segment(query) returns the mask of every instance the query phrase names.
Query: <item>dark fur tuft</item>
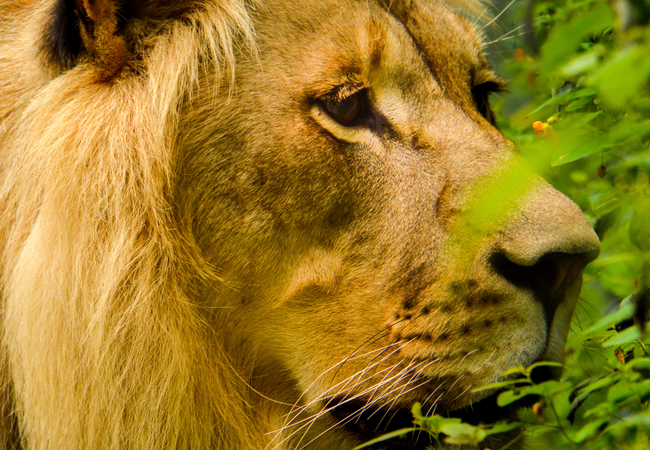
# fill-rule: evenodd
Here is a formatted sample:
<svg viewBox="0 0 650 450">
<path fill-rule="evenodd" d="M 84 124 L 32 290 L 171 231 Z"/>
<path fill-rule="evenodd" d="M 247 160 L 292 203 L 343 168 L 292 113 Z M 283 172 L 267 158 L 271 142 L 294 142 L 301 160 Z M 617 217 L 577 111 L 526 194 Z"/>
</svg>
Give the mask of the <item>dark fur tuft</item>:
<svg viewBox="0 0 650 450">
<path fill-rule="evenodd" d="M 83 47 L 77 18 L 75 0 L 58 0 L 55 4 L 54 8 L 51 14 L 51 19 L 45 31 L 44 48 L 48 58 L 52 64 L 59 67 L 61 71 L 66 71 L 74 67 Z"/>
</svg>

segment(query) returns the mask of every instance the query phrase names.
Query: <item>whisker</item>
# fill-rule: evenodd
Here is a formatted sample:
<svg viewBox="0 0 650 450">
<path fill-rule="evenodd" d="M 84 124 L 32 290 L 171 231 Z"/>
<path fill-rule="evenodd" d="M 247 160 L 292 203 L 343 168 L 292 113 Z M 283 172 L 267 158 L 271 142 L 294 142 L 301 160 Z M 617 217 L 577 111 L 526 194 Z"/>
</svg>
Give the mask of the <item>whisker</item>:
<svg viewBox="0 0 650 450">
<path fill-rule="evenodd" d="M 354 419 L 357 415 L 361 414 L 359 410 L 355 412 L 350 414 L 325 430 L 308 442 L 303 446 L 298 448 L 298 450 L 301 450 L 322 436 L 336 427 L 343 425 L 349 422 Z M 415 388 L 420 387 L 419 385 Z"/>
<path fill-rule="evenodd" d="M 319 380 L 330 371 L 346 362 L 365 357 L 376 352 L 380 353 L 376 356 L 381 356 L 387 349 L 403 341 L 397 341 L 397 342 L 389 344 L 385 346 L 371 351 L 364 354 L 351 357 L 349 356 L 335 364 L 329 368 L 315 379 L 304 391 L 301 395 L 296 401 L 293 405 L 292 408 L 285 416 L 289 416 L 304 396 L 314 385 Z M 330 389 L 338 386 L 350 378 L 350 376 L 340 383 Z M 381 361 L 385 360 L 383 357 Z M 354 377 L 356 374 L 351 376 Z"/>
<path fill-rule="evenodd" d="M 533 32 L 535 30 L 529 30 L 518 34 L 500 39 L 496 41 L 493 41 L 488 44 L 484 44 L 486 45 L 493 44 L 497 42 L 500 42 L 515 38 L 520 37 Z"/>
<path fill-rule="evenodd" d="M 437 408 L 437 404 L 444 395 L 445 394 L 444 390 L 441 394 L 435 401 L 432 405 L 432 407 L 428 410 L 427 415 L 428 416 L 432 408 L 433 408 L 434 413 L 435 415 L 435 409 Z M 447 390 L 447 392 L 450 392 L 454 387 L 461 379 L 461 377 L 458 377 L 454 382 Z"/>
<path fill-rule="evenodd" d="M 408 341 L 403 343 L 404 344 L 379 360 L 370 365 L 365 367 L 361 372 L 357 372 L 321 393 L 317 398 L 298 409 L 296 416 L 312 405 L 327 398 L 328 398 L 325 394 L 332 391 L 342 385 L 345 386 L 339 390 L 344 391 L 351 380 L 358 377 L 362 378 L 365 374 L 365 373 L 374 368 L 398 351 L 404 346 L 412 341 Z M 390 344 L 383 349 L 382 353 L 391 347 L 404 342 L 402 341 L 398 341 L 395 343 Z M 378 374 L 376 373 L 364 380 L 360 380 L 350 389 L 354 389 L 357 385 L 363 381 L 367 381 Z M 387 368 L 378 373 L 379 374 L 383 373 Z M 291 414 L 291 411 L 287 414 L 287 415 Z"/>
<path fill-rule="evenodd" d="M 296 422 L 291 421 L 278 430 L 273 431 L 267 434 L 278 432 L 280 432 L 284 430 L 308 421 L 312 419 L 313 415 L 301 420 Z M 334 397 L 334 395 L 330 396 L 321 396 L 319 397 L 308 405 L 307 406 L 326 400 L 330 399 Z M 374 375 L 363 381 L 368 381 L 373 377 L 382 373 L 386 371 L 393 370 L 393 366 L 386 368 Z M 334 408 L 326 408 L 321 411 L 327 412 Z M 363 392 L 362 391 L 362 395 L 373 389 L 372 388 L 368 390 Z M 302 410 L 298 414 L 305 411 L 303 407 Z M 358 376 L 355 373 L 352 377 Z M 357 397 L 355 397 L 349 400 L 353 400 Z M 321 414 L 320 413 L 315 414 Z"/>
<path fill-rule="evenodd" d="M 427 380 L 420 383 L 408 390 L 404 392 L 400 392 L 400 393 L 390 404 L 386 404 L 379 407 L 376 412 L 378 412 L 382 407 L 387 407 L 387 410 L 382 418 L 379 422 L 378 427 L 385 418 L 390 411 L 390 409 L 399 398 L 413 391 L 418 389 L 427 384 L 432 380 Z M 390 423 L 389 419 L 386 426 Z M 375 412 L 372 413 L 375 414 Z M 377 428 L 374 429 L 377 430 Z M 394 418 L 394 413 L 393 416 Z M 370 417 L 373 415 L 369 416 Z M 392 421 L 392 416 L 391 419 Z"/>
<path fill-rule="evenodd" d="M 384 377 L 376 386 L 373 392 L 368 401 L 371 401 L 378 389 L 384 385 L 385 385 L 387 376 L 391 374 L 390 373 L 389 371 Z M 409 363 L 406 368 L 393 377 L 390 379 L 392 379 L 396 376 L 400 376 L 403 372 L 403 371 L 408 369 L 410 363 Z M 391 370 L 391 371 L 396 368 L 399 364 L 395 364 Z M 410 342 L 413 340 L 409 341 Z"/>
<path fill-rule="evenodd" d="M 479 23 L 481 19 L 489 9 L 489 8 L 486 7 L 482 12 L 474 21 L 472 24 L 472 27 L 474 27 Z"/>
<path fill-rule="evenodd" d="M 399 378 L 379 397 L 375 399 L 373 398 L 378 389 L 376 389 L 372 396 L 368 400 L 363 408 L 362 407 L 361 414 L 369 407 L 375 404 L 396 390 L 401 388 L 392 388 L 398 383 L 405 377 L 403 375 L 411 371 L 415 371 L 413 377 L 417 376 L 418 372 L 417 371 L 418 365 L 425 364 L 427 361 L 423 361 L 415 365 L 412 365 L 412 362 L 398 374 Z M 378 387 L 378 388 L 386 385 L 385 383 Z M 371 418 L 374 412 L 368 417 Z"/>
<path fill-rule="evenodd" d="M 415 365 L 407 367 L 409 372 L 413 371 L 414 372 L 410 379 L 402 386 L 383 393 L 381 397 L 377 398 L 373 403 L 375 403 L 390 395 L 394 392 L 398 390 L 402 391 L 407 388 L 417 376 L 421 374 L 423 370 L 424 370 L 439 360 L 435 360 L 431 361 L 422 361 Z M 401 391 L 399 395 L 390 403 L 394 403 L 402 394 Z M 427 383 L 431 381 L 429 378 L 427 381 Z M 404 373 L 404 371 L 401 372 Z"/>
<path fill-rule="evenodd" d="M 464 356 L 461 360 L 459 364 L 462 364 L 466 358 L 472 354 L 477 352 L 479 350 L 477 349 L 476 349 L 469 352 L 465 355 Z"/>
<path fill-rule="evenodd" d="M 401 397 L 426 384 L 430 383 L 432 380 L 428 379 L 424 382 L 404 392 L 404 391 L 413 381 L 419 375 L 425 370 L 432 365 L 441 359 L 438 359 L 427 362 L 427 363 L 424 367 L 415 369 L 416 371 L 409 381 L 405 383 L 398 395 L 387 405 L 388 407 L 386 412 L 382 418 L 379 422 L 380 423 L 384 420 L 386 416 L 389 412 L 392 407 L 397 401 Z M 372 415 L 368 417 L 372 417 Z"/>
<path fill-rule="evenodd" d="M 424 407 L 426 404 L 435 394 L 443 385 L 444 384 L 439 384 L 427 397 L 422 403 L 422 407 Z"/>
<path fill-rule="evenodd" d="M 275 431 L 278 433 L 278 438 L 280 432 L 287 429 L 302 423 L 303 425 L 294 431 L 275 446 L 274 449 L 294 436 L 299 432 L 307 427 L 303 434 L 303 438 L 316 421 L 321 417 L 340 405 L 353 401 L 369 393 L 376 389 L 376 386 L 372 386 L 356 395 L 342 402 L 337 403 L 337 405 L 329 408 L 326 407 L 311 416 L 294 423 L 291 423 L 291 421 L 280 429 Z M 378 372 L 380 374 L 386 371 L 392 372 L 401 362 Z M 395 375 L 388 379 L 387 383 L 400 376 L 399 375 Z M 364 381 L 371 379 L 378 374 L 374 374 Z M 324 397 L 320 396 L 318 401 L 322 401 Z M 351 377 L 355 377 L 359 374 L 355 374 Z M 379 360 L 376 364 L 382 363 Z M 273 442 L 274 438 L 269 445 Z"/>
<path fill-rule="evenodd" d="M 394 350 L 389 354 L 382 358 L 381 362 L 385 361 L 388 358 L 394 354 L 398 352 L 407 345 L 411 343 L 416 339 L 414 338 L 413 338 L 408 341 L 399 341 L 397 342 L 402 342 L 404 343 Z M 369 367 L 364 368 L 361 373 L 364 374 L 372 368 L 373 367 L 367 366 Z M 375 368 L 378 364 L 372 364 Z M 352 389 L 358 385 L 358 382 L 357 385 L 353 386 Z M 372 363 L 373 361 L 374 360 L 369 361 Z"/>
<path fill-rule="evenodd" d="M 435 412 L 437 408 L 438 403 L 443 396 L 444 396 L 444 392 L 442 392 L 436 399 L 433 403 L 431 407 L 430 407 L 425 416 L 428 417 L 435 414 Z"/>
<path fill-rule="evenodd" d="M 319 418 L 333 410 L 334 408 L 346 403 L 353 401 L 365 395 L 369 392 L 373 391 L 375 388 L 374 386 L 344 401 L 339 403 L 335 406 L 323 409 L 317 413 L 300 422 L 306 422 L 299 428 L 292 433 L 281 442 L 278 445 L 282 444 L 284 442 L 297 434 L 301 430 L 307 427 L 303 434 L 303 438 L 301 438 L 300 443 L 304 437 L 311 427 Z M 393 370 L 397 364 L 395 366 L 387 368 L 387 369 Z M 390 381 L 398 376 L 397 375 L 387 380 Z M 326 431 L 338 425 L 336 424 Z M 317 437 L 321 436 L 324 432 L 317 436 Z M 313 440 L 306 444 L 309 445 Z M 273 449 L 277 448 L 277 444 L 275 448 Z"/>
<path fill-rule="evenodd" d="M 358 351 L 368 345 L 372 344 L 384 336 L 378 336 L 384 333 L 395 325 L 408 319 L 402 318 L 396 321 L 395 321 L 390 324 L 386 325 L 383 329 L 379 331 L 369 338 L 354 351 L 350 356 L 354 355 Z M 338 369 L 337 372 L 333 374 L 333 380 L 338 373 Z M 349 356 L 341 362 L 344 363 L 348 360 Z"/>
<path fill-rule="evenodd" d="M 511 2 L 495 17 L 489 22 L 480 29 L 485 29 L 501 17 L 509 8 L 516 0 L 511 0 Z"/>
<path fill-rule="evenodd" d="M 414 364 L 410 363 L 396 374 L 393 372 L 404 362 L 402 361 L 378 371 L 378 367 L 389 358 L 407 345 L 413 342 L 416 338 L 405 341 L 401 340 L 370 351 L 360 355 L 359 351 L 385 337 L 390 329 L 397 324 L 409 320 L 402 330 L 406 329 L 413 323 L 413 319 L 402 318 L 389 324 L 369 338 L 344 359 L 334 364 L 316 378 L 294 403 L 285 415 L 285 421 L 280 429 L 266 433 L 276 435 L 264 448 L 268 448 L 276 442 L 273 449 L 277 448 L 285 442 L 302 432 L 302 436 L 298 443 L 298 448 L 316 421 L 336 407 L 370 394 L 370 398 L 365 405 L 369 404 L 380 389 L 386 390 L 391 394 L 399 389 L 403 391 L 417 374 L 403 386 L 396 387 L 404 378 L 406 374 L 419 368 L 427 362 Z M 300 406 L 300 402 L 313 386 L 326 375 L 333 371 L 332 378 L 333 383 L 342 366 L 347 362 L 363 358 L 375 354 L 372 359 L 360 370 L 322 392 L 314 399 Z M 304 412 L 317 403 L 326 403 L 337 395 L 346 393 L 344 398 L 333 407 L 327 407 L 327 404 L 317 412 L 299 420 Z M 359 393 L 352 395 L 356 388 L 378 376 L 384 376 L 381 380 L 364 389 Z M 294 430 L 287 436 L 282 439 L 282 432 L 290 429 Z M 384 393 L 379 399 L 386 398 Z"/>
<path fill-rule="evenodd" d="M 463 395 L 474 386 L 474 384 L 470 384 L 467 388 L 452 400 L 453 401 L 457 400 L 459 398 Z"/>
<path fill-rule="evenodd" d="M 313 385 L 325 375 L 336 367 L 340 367 L 347 362 L 351 360 L 356 359 L 355 356 L 362 348 L 373 343 L 382 338 L 384 333 L 393 326 L 407 319 L 403 318 L 389 324 L 368 339 L 344 359 L 338 362 L 318 376 L 303 392 L 296 401 L 287 415 L 291 414 L 291 411 L 298 405 L 300 401 Z M 359 357 L 364 357 L 376 350 L 371 351 Z M 338 370 L 333 376 L 332 381 L 335 379 Z"/>
</svg>

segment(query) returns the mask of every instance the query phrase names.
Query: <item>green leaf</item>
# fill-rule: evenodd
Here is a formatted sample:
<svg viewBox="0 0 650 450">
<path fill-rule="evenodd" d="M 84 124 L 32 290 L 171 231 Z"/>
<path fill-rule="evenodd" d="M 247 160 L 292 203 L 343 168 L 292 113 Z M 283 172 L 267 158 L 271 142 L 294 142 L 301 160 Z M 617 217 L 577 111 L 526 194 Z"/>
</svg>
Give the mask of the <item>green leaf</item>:
<svg viewBox="0 0 650 450">
<path fill-rule="evenodd" d="M 631 295 L 621 301 L 620 307 L 617 311 L 602 318 L 592 326 L 580 333 L 583 336 L 589 336 L 607 329 L 611 327 L 617 323 L 629 318 L 634 314 L 634 304 L 630 303 Z"/>
<path fill-rule="evenodd" d="M 646 431 L 650 428 L 650 414 L 646 413 L 644 414 L 640 414 L 626 417 L 619 422 L 611 426 L 612 431 L 618 431 L 617 428 L 621 428 L 625 429 L 630 428 L 639 428 Z"/>
<path fill-rule="evenodd" d="M 526 375 L 530 378 L 532 372 L 535 368 L 542 367 L 557 367 L 562 368 L 565 366 L 561 363 L 552 361 L 541 361 L 531 365 L 526 368 Z"/>
<path fill-rule="evenodd" d="M 557 393 L 571 388 L 572 384 L 569 382 L 559 382 L 554 380 L 550 380 L 539 384 L 515 389 L 501 393 L 497 398 L 497 404 L 500 406 L 506 406 L 528 395 L 540 395 L 549 398 Z"/>
<path fill-rule="evenodd" d="M 590 421 L 585 425 L 573 436 L 573 440 L 577 443 L 582 443 L 596 436 L 604 425 L 608 423 L 608 419 L 597 419 L 599 420 Z"/>
<path fill-rule="evenodd" d="M 580 74 L 582 74 L 595 68 L 599 61 L 605 50 L 602 45 L 598 45 L 589 51 L 578 55 L 563 66 L 560 70 L 560 75 L 566 78 L 570 78 Z"/>
<path fill-rule="evenodd" d="M 569 112 L 577 110 L 582 108 L 588 105 L 593 101 L 593 97 L 589 96 L 588 97 L 584 97 L 571 102 L 572 103 L 568 104 L 566 108 L 564 108 L 563 112 Z M 575 118 L 575 115 L 572 115 L 571 118 Z M 599 111 L 597 115 L 603 111 Z"/>
<path fill-rule="evenodd" d="M 611 197 L 606 199 L 600 198 L 594 198 L 593 209 L 594 213 L 601 217 L 610 213 L 611 213 L 621 207 L 621 199 L 617 197 Z M 591 264 L 600 264 L 600 260 L 607 259 L 605 256 L 604 258 L 599 258 Z M 616 258 L 617 254 L 612 257 Z"/>
<path fill-rule="evenodd" d="M 609 419 L 609 417 L 616 413 L 616 406 L 612 404 L 605 401 L 592 408 L 588 410 L 584 414 L 584 418 L 586 419 L 601 418 L 605 418 Z"/>
<path fill-rule="evenodd" d="M 624 145 L 630 143 L 634 143 L 641 139 L 646 140 L 650 135 L 650 120 L 642 120 L 638 121 L 632 120 L 624 120 L 610 129 L 608 137 L 611 145 Z M 648 152 L 645 152 L 647 157 Z"/>
<path fill-rule="evenodd" d="M 444 417 L 437 415 L 438 414 L 428 417 L 422 417 L 421 412 L 417 415 L 414 413 L 416 424 L 431 434 L 436 435 L 436 436 L 441 433 L 444 426 L 451 425 L 456 425 L 463 422 L 462 420 L 455 417 Z M 419 403 L 415 403 L 417 404 L 419 410 Z"/>
<path fill-rule="evenodd" d="M 623 344 L 634 342 L 642 338 L 641 332 L 637 326 L 632 326 L 620 332 L 616 335 L 608 339 L 603 343 L 603 347 L 608 348 L 608 347 L 619 346 Z"/>
<path fill-rule="evenodd" d="M 585 387 L 580 390 L 580 394 L 583 395 L 588 393 L 594 391 L 610 386 L 617 382 L 622 378 L 620 372 L 618 372 L 602 378 L 594 382 L 589 384 Z"/>
<path fill-rule="evenodd" d="M 424 418 L 423 417 L 423 415 L 421 411 L 421 404 L 418 402 L 417 402 L 412 406 L 411 410 L 412 414 L 416 420 Z"/>
<path fill-rule="evenodd" d="M 534 114 L 549 106 L 561 104 L 567 104 L 574 100 L 583 98 L 587 97 L 591 101 L 596 94 L 595 90 L 591 88 L 581 88 L 583 89 L 571 90 L 567 90 L 559 94 L 552 97 L 543 103 L 538 107 L 527 115 L 526 117 L 529 117 Z"/>
<path fill-rule="evenodd" d="M 602 137 L 584 135 L 582 136 L 564 137 L 564 142 L 557 155 L 551 162 L 551 166 L 556 166 L 572 162 L 590 155 L 603 151 L 603 145 L 604 143 Z"/>
<path fill-rule="evenodd" d="M 646 372 L 650 373 L 650 357 L 640 357 L 632 360 L 626 365 L 626 369 L 634 371 Z"/>
<path fill-rule="evenodd" d="M 506 377 L 513 374 L 518 374 L 525 375 L 527 372 L 526 368 L 522 365 L 519 365 L 506 370 L 501 375 L 502 377 Z"/>
<path fill-rule="evenodd" d="M 447 437 L 444 441 L 449 444 L 465 444 L 476 445 L 487 437 L 487 433 L 480 427 L 471 425 L 464 423 L 458 424 L 451 424 L 443 426 L 442 431 Z"/>
<path fill-rule="evenodd" d="M 646 401 L 648 396 L 650 396 L 650 380 L 643 383 L 620 382 L 609 389 L 607 396 L 608 401 L 614 403 L 623 403 L 631 399 L 638 399 L 643 402 Z"/>
<path fill-rule="evenodd" d="M 603 267 L 611 264 L 615 264 L 623 262 L 636 261 L 637 257 L 636 254 L 629 252 L 619 252 L 621 253 L 614 254 L 610 256 L 600 257 L 595 261 L 591 263 L 592 267 Z M 618 199 L 611 199 L 603 204 L 614 202 Z"/>
<path fill-rule="evenodd" d="M 570 22 L 561 26 L 557 26 L 552 29 L 547 40 L 542 49 L 542 66 L 548 73 L 571 58 L 580 43 L 593 35 L 606 29 L 614 24 L 615 18 L 610 7 L 604 3 L 598 3 L 593 9 L 585 14 L 579 14 Z"/>
<path fill-rule="evenodd" d="M 650 74 L 650 59 L 648 55 L 650 51 L 650 45 L 631 45 L 617 53 L 615 57 L 603 66 L 587 80 L 590 85 L 596 86 L 601 98 L 613 106 L 620 108 L 629 100 L 638 95 L 642 87 L 647 81 Z"/>
<path fill-rule="evenodd" d="M 478 388 L 472 390 L 473 393 L 480 392 L 488 390 L 492 390 L 499 389 L 507 387 L 515 387 L 524 383 L 530 383 L 529 379 L 523 378 L 511 380 L 495 383 Z"/>
<path fill-rule="evenodd" d="M 489 428 L 484 428 L 487 436 L 508 432 L 520 427 L 523 424 L 519 422 L 500 422 Z"/>
<path fill-rule="evenodd" d="M 631 242 L 640 250 L 644 252 L 650 252 L 650 197 L 644 196 L 640 196 L 636 203 L 634 215 L 629 224 L 629 237 Z"/>
<path fill-rule="evenodd" d="M 368 447 L 381 442 L 403 436 L 410 433 L 421 431 L 417 428 L 404 428 L 386 434 L 365 443 L 354 448 L 353 450 L 356 450 Z"/>
<path fill-rule="evenodd" d="M 454 425 L 462 423 L 462 420 L 458 418 L 448 418 L 437 415 L 426 417 L 421 419 L 421 424 L 424 429 L 432 434 L 437 435 L 442 432 L 443 427 L 450 425 Z"/>
<path fill-rule="evenodd" d="M 565 123 L 569 124 L 573 127 L 581 125 L 585 125 L 593 120 L 597 117 L 603 114 L 602 110 L 597 111 L 585 113 L 576 113 L 569 115 L 568 119 L 565 120 Z M 570 107 L 574 105 L 578 104 L 578 102 L 574 102 L 565 109 L 565 111 L 570 111 Z"/>
</svg>

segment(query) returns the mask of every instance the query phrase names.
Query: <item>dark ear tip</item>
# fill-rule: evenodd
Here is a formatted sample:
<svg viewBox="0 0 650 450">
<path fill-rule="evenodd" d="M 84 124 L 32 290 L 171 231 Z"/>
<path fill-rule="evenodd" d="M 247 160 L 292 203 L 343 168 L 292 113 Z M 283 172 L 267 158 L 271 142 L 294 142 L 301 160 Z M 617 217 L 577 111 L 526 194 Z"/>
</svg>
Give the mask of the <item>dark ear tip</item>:
<svg viewBox="0 0 650 450">
<path fill-rule="evenodd" d="M 97 68 L 97 75 L 100 80 L 105 80 L 109 79 L 118 72 L 124 65 L 126 61 L 126 48 L 124 40 L 121 36 L 116 36 L 114 35 L 104 41 L 107 50 L 95 55 L 95 61 Z"/>
</svg>

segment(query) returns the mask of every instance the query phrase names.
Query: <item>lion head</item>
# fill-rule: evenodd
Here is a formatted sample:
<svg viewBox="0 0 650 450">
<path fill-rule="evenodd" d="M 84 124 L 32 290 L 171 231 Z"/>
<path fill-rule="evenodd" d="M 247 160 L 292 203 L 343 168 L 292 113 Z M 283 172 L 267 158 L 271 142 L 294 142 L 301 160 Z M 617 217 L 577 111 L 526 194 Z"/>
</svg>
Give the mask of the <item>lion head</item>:
<svg viewBox="0 0 650 450">
<path fill-rule="evenodd" d="M 410 405 L 420 401 L 424 412 L 455 415 L 476 422 L 503 416 L 477 388 L 499 381 L 506 368 L 542 361 L 559 361 L 581 285 L 581 270 L 598 254 L 599 240 L 577 206 L 528 169 L 514 146 L 497 129 L 487 100 L 502 84 L 483 57 L 480 30 L 441 0 L 321 0 L 73 1 L 7 1 L 0 6 L 0 294 L 2 301 L 2 441 L 8 449 L 347 449 L 410 421 Z M 380 448 L 428 448 L 430 441 L 413 437 Z"/>
</svg>

